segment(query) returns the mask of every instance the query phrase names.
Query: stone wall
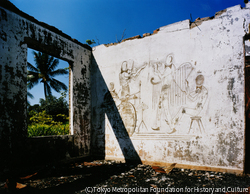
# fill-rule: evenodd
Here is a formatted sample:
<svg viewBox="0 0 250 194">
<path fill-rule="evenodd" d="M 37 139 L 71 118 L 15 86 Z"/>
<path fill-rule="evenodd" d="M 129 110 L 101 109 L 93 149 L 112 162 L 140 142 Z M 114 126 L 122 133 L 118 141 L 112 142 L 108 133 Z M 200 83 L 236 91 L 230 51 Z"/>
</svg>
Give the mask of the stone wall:
<svg viewBox="0 0 250 194">
<path fill-rule="evenodd" d="M 70 86 L 71 122 L 72 129 L 71 134 L 74 135 L 74 144 L 78 151 L 78 155 L 89 155 L 90 151 L 90 76 L 91 48 L 78 42 L 54 27 L 38 21 L 32 17 L 20 11 L 12 4 L 8 1 L 4 0 L 0 2 L 0 149 L 1 156 L 0 165 L 4 169 L 10 169 L 14 166 L 18 168 L 23 160 L 25 162 L 27 142 L 26 104 L 27 100 L 27 83 L 26 79 L 27 75 L 27 49 L 30 48 L 49 54 L 66 61 L 70 63 L 70 68 L 71 82 Z"/>
<path fill-rule="evenodd" d="M 171 163 L 177 163 L 177 167 L 208 169 L 237 172 L 242 172 L 244 168 L 245 123 L 244 68 L 244 37 L 249 31 L 250 12 L 248 3 L 244 9 L 239 6 L 231 7 L 216 14 L 215 17 L 197 20 L 192 24 L 187 20 L 161 27 L 158 32 L 142 38 L 138 36 L 114 45 L 101 45 L 93 48 L 92 81 L 91 89 L 92 95 L 92 153 L 109 159 L 126 160 L 139 158 L 146 163 L 164 165 Z"/>
</svg>

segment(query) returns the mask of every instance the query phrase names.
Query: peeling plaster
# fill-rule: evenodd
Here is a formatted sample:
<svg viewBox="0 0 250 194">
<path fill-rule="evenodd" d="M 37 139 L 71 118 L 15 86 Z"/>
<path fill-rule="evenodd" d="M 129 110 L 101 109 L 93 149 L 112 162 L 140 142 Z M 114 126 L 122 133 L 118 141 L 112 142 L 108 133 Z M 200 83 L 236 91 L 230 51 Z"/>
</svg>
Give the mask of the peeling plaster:
<svg viewBox="0 0 250 194">
<path fill-rule="evenodd" d="M 107 158 L 126 160 L 139 159 L 145 162 L 157 162 L 161 164 L 176 163 L 188 166 L 199 166 L 243 170 L 244 152 L 244 128 L 245 124 L 244 111 L 244 51 L 243 38 L 249 31 L 250 16 L 248 4 L 244 10 L 238 5 L 216 13 L 214 17 L 200 18 L 191 23 L 187 20 L 164 26 L 154 31 L 153 34 L 147 33 L 123 40 L 120 44 L 102 45 L 94 48 L 92 53 L 90 47 L 78 42 L 54 27 L 38 21 L 32 17 L 18 10 L 14 5 L 7 1 L 0 4 L 0 102 L 0 143 L 3 159 L 0 164 L 9 169 L 16 163 L 8 163 L 21 154 L 22 147 L 27 135 L 26 110 L 26 76 L 27 48 L 32 48 L 52 55 L 69 62 L 71 70 L 70 99 L 71 118 L 74 144 L 77 149 L 77 155 L 86 156 L 91 154 Z"/>
<path fill-rule="evenodd" d="M 18 166 L 14 161 L 20 161 L 18 157 L 22 155 L 26 149 L 27 131 L 26 115 L 27 87 L 26 79 L 27 73 L 27 48 L 35 49 L 39 51 L 44 52 L 69 62 L 72 69 L 71 75 L 76 82 L 71 83 L 71 97 L 70 102 L 72 105 L 71 110 L 77 114 L 71 121 L 74 128 L 74 140 L 75 144 L 74 148 L 77 155 L 89 155 L 90 145 L 90 74 L 91 48 L 89 46 L 82 44 L 55 28 L 44 23 L 40 22 L 17 9 L 15 6 L 8 1 L 1 1 L 0 6 L 0 82 L 0 141 L 1 153 L 1 158 L 5 158 L 0 163 L 7 171 L 15 168 Z M 77 72 L 81 72 L 80 76 Z"/>
<path fill-rule="evenodd" d="M 106 153 L 106 158 L 122 159 L 124 156 L 117 141 L 108 117 L 101 116 L 105 113 L 103 96 L 107 94 L 112 96 L 111 104 L 114 102 L 132 141 L 134 148 L 143 162 L 156 162 L 163 165 L 167 163 L 175 163 L 190 166 L 221 168 L 244 170 L 244 128 L 245 124 L 244 101 L 244 48 L 243 39 L 250 22 L 249 9 L 235 6 L 214 14 L 216 16 L 200 19 L 190 24 L 189 20 L 179 22 L 160 28 L 158 32 L 152 36 L 135 37 L 113 46 L 106 47 L 102 45 L 93 48 L 93 62 L 91 90 L 92 96 L 92 147 L 96 155 Z M 202 91 L 200 97 L 200 112 L 195 112 L 198 108 L 191 108 L 196 99 L 187 97 L 186 82 L 181 80 L 188 81 L 189 89 L 197 95 L 198 79 L 203 83 L 199 86 Z"/>
</svg>

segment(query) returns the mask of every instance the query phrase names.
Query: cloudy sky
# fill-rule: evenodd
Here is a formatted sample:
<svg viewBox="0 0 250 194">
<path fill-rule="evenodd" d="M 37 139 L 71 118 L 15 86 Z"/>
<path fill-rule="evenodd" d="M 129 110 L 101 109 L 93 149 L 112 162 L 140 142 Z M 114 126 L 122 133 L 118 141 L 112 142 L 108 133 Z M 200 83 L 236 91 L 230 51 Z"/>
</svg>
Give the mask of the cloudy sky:
<svg viewBox="0 0 250 194">
<path fill-rule="evenodd" d="M 97 43 L 102 44 L 112 43 L 121 38 L 124 31 L 124 38 L 127 38 L 146 33 L 151 33 L 158 28 L 173 23 L 187 19 L 194 20 L 199 17 L 201 18 L 214 16 L 216 12 L 237 5 L 245 7 L 244 0 L 31 0 L 10 0 L 14 5 L 22 11 L 32 16 L 38 20 L 54 26 L 65 33 L 83 43 L 88 39 L 94 39 Z M 38 103 L 40 98 L 44 98 L 43 89 L 38 87 L 30 92 L 36 97 L 28 100 L 33 104 Z M 30 63 L 34 64 L 32 53 L 33 52 L 29 50 L 28 59 Z M 59 79 L 68 84 L 68 78 L 64 76 L 57 79 Z M 60 61 L 61 68 L 67 66 L 67 63 Z"/>
</svg>

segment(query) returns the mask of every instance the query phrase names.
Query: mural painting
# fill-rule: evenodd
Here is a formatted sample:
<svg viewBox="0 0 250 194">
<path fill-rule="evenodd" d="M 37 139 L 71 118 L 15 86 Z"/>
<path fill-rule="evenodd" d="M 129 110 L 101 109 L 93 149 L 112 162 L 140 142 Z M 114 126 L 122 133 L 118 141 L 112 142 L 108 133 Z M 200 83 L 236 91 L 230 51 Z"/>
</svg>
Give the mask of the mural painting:
<svg viewBox="0 0 250 194">
<path fill-rule="evenodd" d="M 192 133 L 198 135 L 205 133 L 205 130 L 202 121 L 202 117 L 200 114 L 203 109 L 208 97 L 208 91 L 204 85 L 205 79 L 201 72 L 196 70 L 196 61 L 193 66 L 190 62 L 186 62 L 178 66 L 174 62 L 174 54 L 169 54 L 162 60 L 158 60 L 146 62 L 141 65 L 135 65 L 134 60 L 123 61 L 121 64 L 121 69 L 119 75 L 119 85 L 116 91 L 114 82 L 109 82 L 109 91 L 115 103 L 130 137 L 139 134 L 157 134 L 174 135 L 178 132 L 177 128 L 185 116 L 190 117 L 189 124 L 186 124 L 185 135 Z M 147 90 L 150 88 L 152 91 L 152 96 L 142 96 L 143 90 Z M 144 119 L 145 111 L 150 111 L 151 115 L 151 122 Z M 189 82 L 195 82 L 195 88 L 190 86 Z M 193 125 L 197 126 L 198 130 L 193 130 Z M 133 86 L 133 92 L 131 92 L 131 87 Z M 144 73 L 144 77 L 140 75 Z"/>
</svg>

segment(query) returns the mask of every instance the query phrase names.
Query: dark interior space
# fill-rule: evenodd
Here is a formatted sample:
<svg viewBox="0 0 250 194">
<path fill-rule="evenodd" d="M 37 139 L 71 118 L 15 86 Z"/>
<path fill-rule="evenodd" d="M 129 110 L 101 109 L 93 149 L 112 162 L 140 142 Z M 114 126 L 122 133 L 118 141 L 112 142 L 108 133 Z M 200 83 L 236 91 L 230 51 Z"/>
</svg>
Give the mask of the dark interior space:
<svg viewBox="0 0 250 194">
<path fill-rule="evenodd" d="M 250 164 L 249 166 L 250 160 L 250 56 L 246 56 L 245 59 L 245 101 L 246 105 L 245 114 L 246 125 L 245 130 L 245 157 L 244 172 L 246 173 L 250 173 Z"/>
</svg>

